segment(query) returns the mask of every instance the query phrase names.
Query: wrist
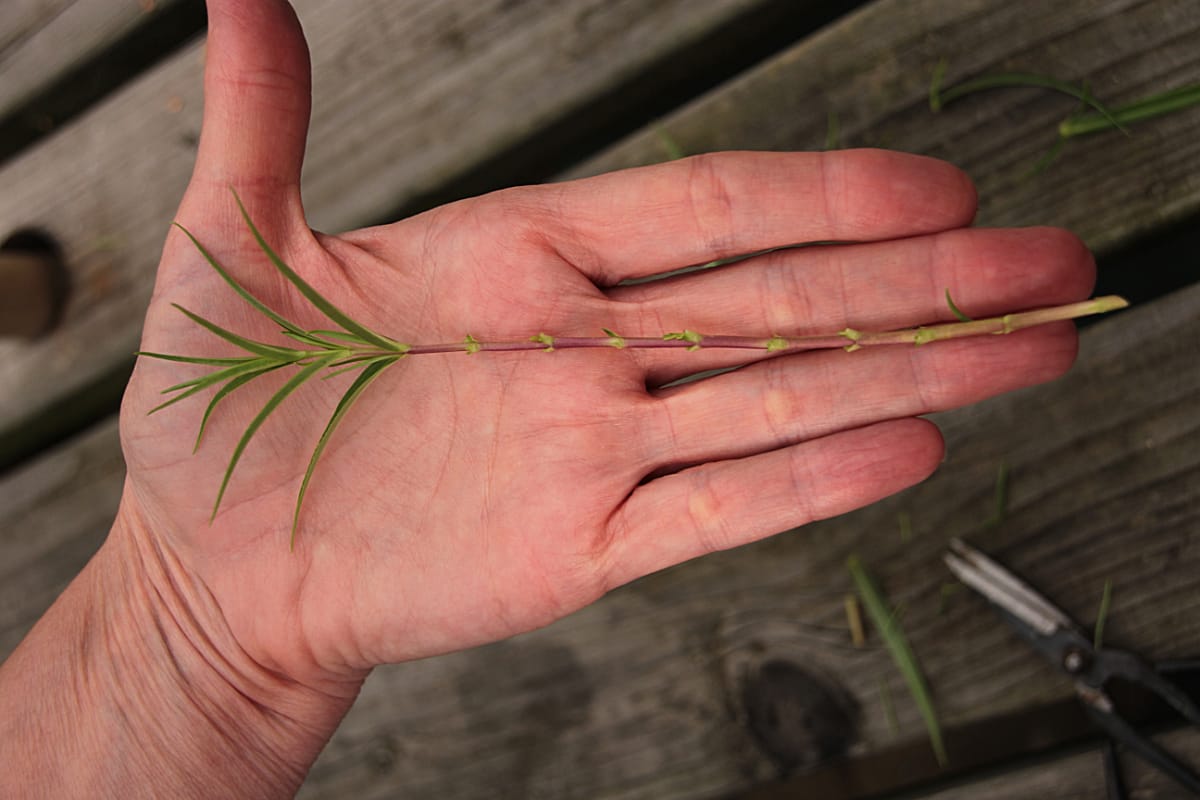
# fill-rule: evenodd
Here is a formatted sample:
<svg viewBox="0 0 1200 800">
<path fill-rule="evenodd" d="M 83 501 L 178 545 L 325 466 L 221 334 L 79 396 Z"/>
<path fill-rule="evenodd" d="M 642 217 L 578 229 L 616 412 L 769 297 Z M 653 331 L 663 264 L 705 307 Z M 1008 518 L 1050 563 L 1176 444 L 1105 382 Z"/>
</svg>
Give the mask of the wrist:
<svg viewBox="0 0 1200 800">
<path fill-rule="evenodd" d="M 10 755 L 4 763 L 19 764 L 9 777 L 21 791 L 46 789 L 55 797 L 121 795 L 291 797 L 354 698 L 358 685 L 342 685 L 335 694 L 299 684 L 262 667 L 240 649 L 209 592 L 139 520 L 127 497 L 105 544 L 0 671 L 0 735 L 0 751 Z"/>
</svg>

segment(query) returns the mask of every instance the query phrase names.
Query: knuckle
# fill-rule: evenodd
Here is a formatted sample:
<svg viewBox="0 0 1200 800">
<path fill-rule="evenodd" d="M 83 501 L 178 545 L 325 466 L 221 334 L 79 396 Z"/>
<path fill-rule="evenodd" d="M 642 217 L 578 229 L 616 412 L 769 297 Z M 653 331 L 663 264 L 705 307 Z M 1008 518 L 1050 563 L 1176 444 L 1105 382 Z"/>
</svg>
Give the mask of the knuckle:
<svg viewBox="0 0 1200 800">
<path fill-rule="evenodd" d="M 687 496 L 687 514 L 699 551 L 706 554 L 728 549 L 736 544 L 730 522 L 725 511 L 723 499 L 711 480 L 705 474 L 703 470 L 693 473 L 692 484 Z"/>
<path fill-rule="evenodd" d="M 705 251 L 717 255 L 732 255 L 733 232 L 736 228 L 734 194 L 729 183 L 725 161 L 716 154 L 704 154 L 688 158 L 687 195 L 690 212 L 701 245 Z"/>
</svg>

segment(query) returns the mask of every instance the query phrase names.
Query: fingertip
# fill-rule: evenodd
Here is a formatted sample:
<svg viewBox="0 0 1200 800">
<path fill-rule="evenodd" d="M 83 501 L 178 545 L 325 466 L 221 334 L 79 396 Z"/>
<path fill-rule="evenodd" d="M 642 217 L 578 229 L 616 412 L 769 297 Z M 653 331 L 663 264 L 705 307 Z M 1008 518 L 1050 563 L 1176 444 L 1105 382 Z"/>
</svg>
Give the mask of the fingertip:
<svg viewBox="0 0 1200 800">
<path fill-rule="evenodd" d="M 196 174 L 223 191 L 230 185 L 268 185 L 274 190 L 298 187 L 311 105 L 311 66 L 302 28 L 293 8 L 284 0 L 209 0 L 207 5 L 209 18 L 205 78 L 205 107 Z"/>
<path fill-rule="evenodd" d="M 930 157 L 879 149 L 859 149 L 827 152 L 826 192 L 831 218 L 843 220 L 848 230 L 873 230 L 893 236 L 909 236 L 933 233 L 968 226 L 974 221 L 979 196 L 972 180 L 965 172 L 949 162 Z M 871 238 L 887 238 L 878 234 Z"/>
</svg>

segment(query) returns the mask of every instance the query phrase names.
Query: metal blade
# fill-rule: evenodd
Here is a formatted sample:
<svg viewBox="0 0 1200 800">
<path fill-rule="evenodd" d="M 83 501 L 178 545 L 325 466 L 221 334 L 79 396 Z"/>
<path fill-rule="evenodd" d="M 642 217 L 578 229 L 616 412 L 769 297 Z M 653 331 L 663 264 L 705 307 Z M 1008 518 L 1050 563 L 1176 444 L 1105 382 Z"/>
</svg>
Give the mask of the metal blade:
<svg viewBox="0 0 1200 800">
<path fill-rule="evenodd" d="M 949 542 L 949 552 L 944 555 L 944 561 L 952 572 L 964 583 L 1041 635 L 1048 636 L 1061 629 L 1074 630 L 1078 627 L 1064 612 L 1023 581 L 984 554 L 956 538 Z"/>
</svg>

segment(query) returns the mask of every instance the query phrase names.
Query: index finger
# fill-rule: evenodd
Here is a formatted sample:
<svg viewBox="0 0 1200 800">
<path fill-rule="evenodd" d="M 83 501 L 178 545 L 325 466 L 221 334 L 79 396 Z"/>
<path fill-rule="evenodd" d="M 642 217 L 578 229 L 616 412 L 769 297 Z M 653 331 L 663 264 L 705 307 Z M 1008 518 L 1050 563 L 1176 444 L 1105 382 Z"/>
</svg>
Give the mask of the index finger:
<svg viewBox="0 0 1200 800">
<path fill-rule="evenodd" d="M 776 247 L 816 241 L 863 241 L 899 238 L 969 225 L 975 214 L 976 194 L 970 179 L 956 167 L 932 158 L 879 150 L 848 150 L 818 153 L 729 152 L 709 154 L 570 182 L 553 187 L 536 221 L 543 242 L 601 286 Z"/>
</svg>

